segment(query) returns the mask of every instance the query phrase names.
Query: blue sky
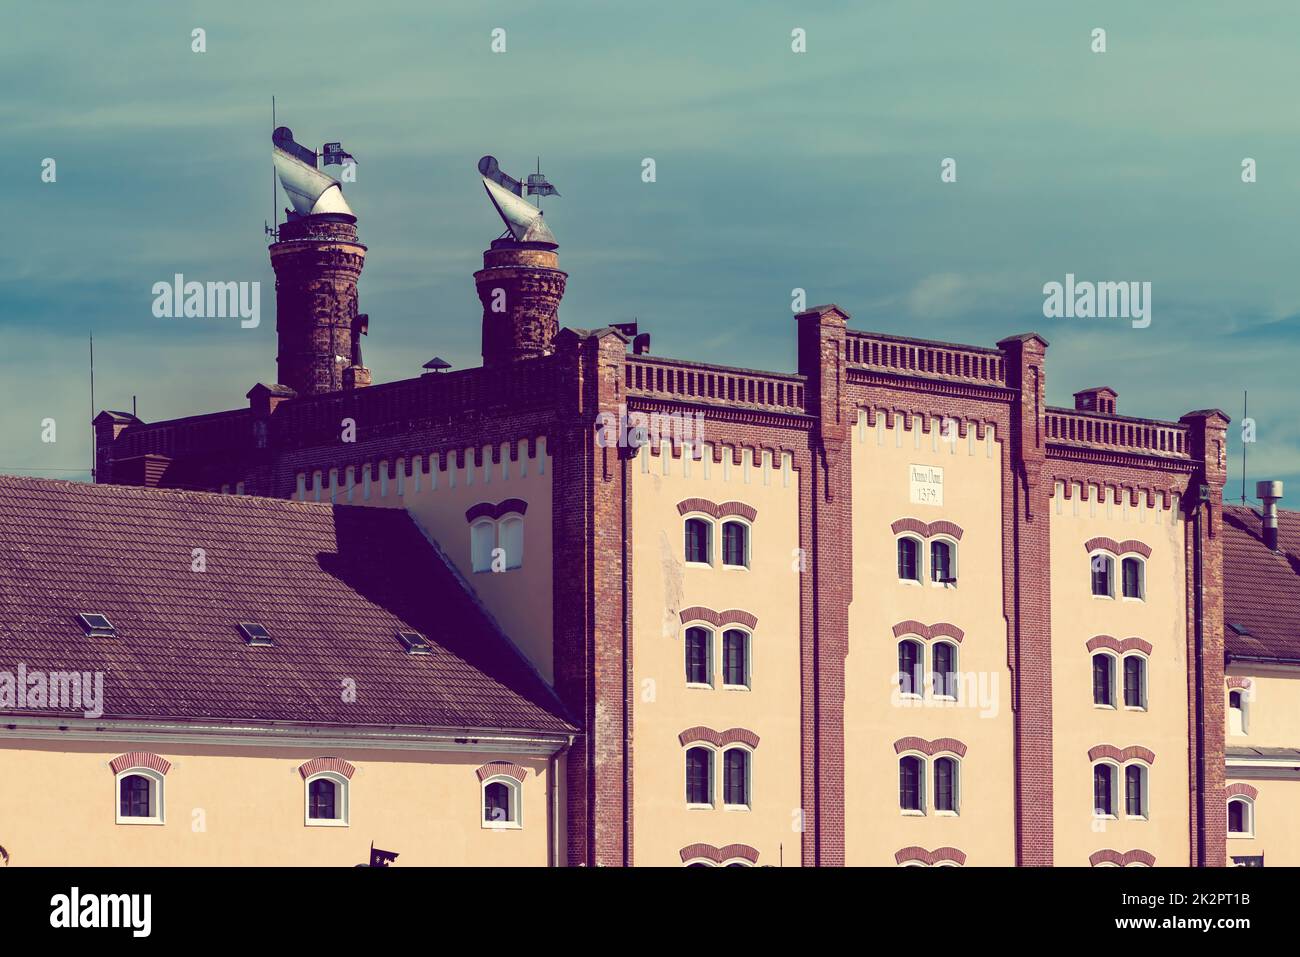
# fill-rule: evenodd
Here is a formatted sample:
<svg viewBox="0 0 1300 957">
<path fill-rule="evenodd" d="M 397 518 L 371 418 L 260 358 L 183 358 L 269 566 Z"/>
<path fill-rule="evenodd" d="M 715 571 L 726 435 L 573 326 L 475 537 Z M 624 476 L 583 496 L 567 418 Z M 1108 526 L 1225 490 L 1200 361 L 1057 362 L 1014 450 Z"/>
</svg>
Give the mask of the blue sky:
<svg viewBox="0 0 1300 957">
<path fill-rule="evenodd" d="M 187 3 L 128 1 L 21 5 L 6 12 L 0 54 L 0 192 L 9 232 L 0 249 L 0 470 L 84 478 L 89 460 L 86 334 L 95 332 L 97 406 L 129 409 L 134 394 L 147 421 L 241 406 L 252 384 L 275 379 L 273 283 L 261 227 L 270 214 L 270 95 L 302 143 L 340 139 L 359 159 L 357 182 L 345 188 L 370 251 L 359 293 L 372 322 L 365 355 L 377 382 L 412 376 L 435 353 L 461 367 L 478 363 L 480 309 L 470 277 L 499 226 L 474 175 L 477 157 L 492 152 L 517 177 L 536 161 L 564 195 L 545 203 L 569 280 L 560 321 L 585 328 L 638 318 L 659 354 L 783 371 L 794 368 L 790 289 L 845 307 L 855 328 L 986 345 L 1014 332 L 1037 331 L 1049 339 L 1048 400 L 1068 406 L 1072 391 L 1106 383 L 1119 391 L 1121 413 L 1167 418 L 1214 406 L 1232 415 L 1229 496 L 1239 495 L 1242 390 L 1259 427 L 1248 478 L 1287 478 L 1300 502 L 1300 421 L 1294 412 L 1300 288 L 1292 238 L 1300 196 L 1300 147 L 1295 124 L 1300 8 L 1293 3 L 823 2 L 637 3 Z M 154 318 L 150 287 L 180 271 L 189 279 L 262 282 L 263 323 Z M 1042 317 L 1042 285 L 1065 278 L 1152 282 L 1153 324 Z M 1242 158 L 1257 160 L 1258 183 L 1241 183 Z M 939 182 L 944 157 L 957 159 L 957 183 Z M 43 418 L 57 419 L 58 442 L 39 441 Z M 793 28 L 807 30 L 807 54 L 790 52 Z M 207 53 L 190 52 L 193 28 L 207 30 Z M 43 158 L 57 160 L 57 183 L 40 182 Z M 490 32 L 506 29 L 507 53 L 491 53 Z M 657 183 L 641 182 L 642 158 L 656 159 Z M 1090 51 L 1093 28 L 1107 30 L 1107 53 Z"/>
</svg>

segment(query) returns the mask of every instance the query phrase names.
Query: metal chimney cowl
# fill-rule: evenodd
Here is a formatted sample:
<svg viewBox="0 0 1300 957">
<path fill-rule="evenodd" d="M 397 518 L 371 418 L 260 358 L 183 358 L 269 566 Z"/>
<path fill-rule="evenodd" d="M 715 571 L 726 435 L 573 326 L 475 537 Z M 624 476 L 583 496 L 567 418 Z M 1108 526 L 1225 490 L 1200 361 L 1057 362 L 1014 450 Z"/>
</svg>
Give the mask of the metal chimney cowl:
<svg viewBox="0 0 1300 957">
<path fill-rule="evenodd" d="M 1264 544 L 1272 551 L 1278 551 L 1278 514 L 1277 503 L 1283 496 L 1284 485 L 1282 481 L 1271 480 L 1256 482 L 1256 496 L 1263 502 L 1262 531 Z"/>
</svg>

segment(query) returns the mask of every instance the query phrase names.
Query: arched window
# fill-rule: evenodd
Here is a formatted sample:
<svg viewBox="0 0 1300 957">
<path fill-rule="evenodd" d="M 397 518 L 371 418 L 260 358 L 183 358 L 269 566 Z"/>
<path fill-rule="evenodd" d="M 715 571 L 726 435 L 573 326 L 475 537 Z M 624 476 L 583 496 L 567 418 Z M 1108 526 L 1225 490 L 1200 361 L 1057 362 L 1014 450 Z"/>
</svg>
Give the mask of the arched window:
<svg viewBox="0 0 1300 957">
<path fill-rule="evenodd" d="M 942 756 L 934 759 L 935 812 L 947 814 L 957 814 L 959 809 L 959 763 L 954 757 Z"/>
<path fill-rule="evenodd" d="M 1254 837 L 1254 805 L 1250 798 L 1242 796 L 1236 796 L 1229 800 L 1227 807 L 1227 832 L 1229 837 Z"/>
<path fill-rule="evenodd" d="M 1113 577 L 1114 559 L 1105 553 L 1095 553 L 1090 557 L 1091 577 L 1091 592 L 1092 596 L 1114 598 Z"/>
<path fill-rule="evenodd" d="M 704 564 L 711 564 L 711 541 L 712 523 L 702 518 L 688 518 L 685 522 L 684 528 L 685 548 L 685 561 L 689 563 Z"/>
<path fill-rule="evenodd" d="M 686 750 L 686 799 L 689 807 L 712 807 L 712 764 L 713 752 L 708 748 L 697 746 Z"/>
<path fill-rule="evenodd" d="M 1147 705 L 1147 694 L 1146 659 L 1138 654 L 1130 654 L 1125 656 L 1123 660 L 1124 704 L 1126 708 L 1146 710 Z"/>
<path fill-rule="evenodd" d="M 137 767 L 125 770 L 116 776 L 117 790 L 117 824 L 163 824 L 163 776 L 151 769 Z"/>
<path fill-rule="evenodd" d="M 723 753 L 723 802 L 725 807 L 749 809 L 750 801 L 750 753 L 741 747 L 731 747 Z"/>
<path fill-rule="evenodd" d="M 903 639 L 898 646 L 898 655 L 899 685 L 900 693 L 906 696 L 921 696 L 923 676 L 923 647 L 920 642 L 913 639 Z"/>
<path fill-rule="evenodd" d="M 934 696 L 954 700 L 958 699 L 958 650 L 956 644 L 945 641 L 936 641 L 932 647 L 932 692 Z"/>
<path fill-rule="evenodd" d="M 951 585 L 956 584 L 957 574 L 955 557 L 956 553 L 955 545 L 951 542 L 946 540 L 935 540 L 930 543 L 930 569 L 931 579 L 935 584 Z"/>
<path fill-rule="evenodd" d="M 897 542 L 897 559 L 898 579 L 906 581 L 920 582 L 921 578 L 920 561 L 920 541 L 910 537 L 900 537 Z"/>
<path fill-rule="evenodd" d="M 1124 769 L 1125 791 L 1125 816 L 1129 818 L 1140 818 L 1145 819 L 1147 815 L 1147 769 L 1141 764 L 1127 764 Z"/>
<path fill-rule="evenodd" d="M 712 686 L 712 633 L 707 629 L 696 626 L 687 628 L 685 638 L 686 678 L 688 685 Z"/>
<path fill-rule="evenodd" d="M 1126 598 L 1143 600 L 1145 596 L 1144 585 L 1144 561 L 1136 557 L 1125 557 L 1121 562 L 1122 584 L 1122 595 Z"/>
<path fill-rule="evenodd" d="M 743 522 L 732 520 L 722 524 L 723 556 L 723 565 L 730 567 L 749 567 L 749 527 Z"/>
<path fill-rule="evenodd" d="M 508 776 L 499 775 L 484 779 L 482 786 L 482 827 L 490 828 L 517 829 L 521 827 L 520 784 L 516 779 Z"/>
<path fill-rule="evenodd" d="M 1228 726 L 1229 734 L 1236 736 L 1245 736 L 1248 732 L 1248 709 L 1245 692 L 1239 689 L 1229 691 L 1228 700 Z"/>
<path fill-rule="evenodd" d="M 494 521 L 485 518 L 474 522 L 471 526 L 471 552 L 472 568 L 474 572 L 491 572 L 492 553 L 496 545 L 496 525 Z"/>
<path fill-rule="evenodd" d="M 1092 655 L 1092 680 L 1094 705 L 1108 707 L 1114 707 L 1113 685 L 1114 681 L 1114 657 L 1110 654 L 1099 652 Z"/>
<path fill-rule="evenodd" d="M 925 788 L 925 763 L 922 758 L 912 755 L 904 755 L 899 762 L 900 809 L 905 814 L 925 814 L 924 800 Z"/>
<path fill-rule="evenodd" d="M 1097 817 L 1115 817 L 1115 806 L 1116 766 L 1108 763 L 1099 763 L 1094 766 L 1094 812 Z"/>
<path fill-rule="evenodd" d="M 342 775 L 332 772 L 321 772 L 306 779 L 306 823 L 311 826 L 346 826 L 348 822 L 348 779 Z"/>
<path fill-rule="evenodd" d="M 750 634 L 739 629 L 728 629 L 723 636 L 723 686 L 729 688 L 748 688 L 750 684 Z"/>
<path fill-rule="evenodd" d="M 505 557 L 505 569 L 510 570 L 522 567 L 524 547 L 524 522 L 522 517 L 518 515 L 509 515 L 499 520 L 498 527 L 498 546 L 503 549 Z"/>
</svg>

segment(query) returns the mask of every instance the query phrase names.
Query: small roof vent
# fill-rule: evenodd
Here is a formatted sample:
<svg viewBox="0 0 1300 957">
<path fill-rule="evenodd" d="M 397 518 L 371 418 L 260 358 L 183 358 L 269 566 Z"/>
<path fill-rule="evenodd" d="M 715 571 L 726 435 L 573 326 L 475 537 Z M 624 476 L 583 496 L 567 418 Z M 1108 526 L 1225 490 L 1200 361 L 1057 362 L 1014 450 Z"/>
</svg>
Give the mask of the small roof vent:
<svg viewBox="0 0 1300 957">
<path fill-rule="evenodd" d="M 113 637 L 116 633 L 115 628 L 106 616 L 96 613 L 82 613 L 77 616 L 88 637 Z"/>
<path fill-rule="evenodd" d="M 427 638 L 420 633 L 412 631 L 398 631 L 398 637 L 410 655 L 428 655 L 431 650 L 431 645 Z"/>
<path fill-rule="evenodd" d="M 269 632 L 262 624 L 254 622 L 240 622 L 238 627 L 247 644 L 253 646 L 270 646 L 274 644 Z"/>
</svg>

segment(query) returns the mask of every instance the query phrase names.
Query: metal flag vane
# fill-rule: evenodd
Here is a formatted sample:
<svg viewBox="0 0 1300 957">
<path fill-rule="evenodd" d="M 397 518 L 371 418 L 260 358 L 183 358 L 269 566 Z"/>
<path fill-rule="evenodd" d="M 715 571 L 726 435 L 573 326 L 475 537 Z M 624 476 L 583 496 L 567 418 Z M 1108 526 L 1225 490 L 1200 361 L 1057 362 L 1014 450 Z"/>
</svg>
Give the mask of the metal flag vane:
<svg viewBox="0 0 1300 957">
<path fill-rule="evenodd" d="M 540 206 L 534 206 L 523 197 L 534 196 L 561 195 L 540 171 L 540 158 L 536 173 L 528 175 L 526 183 L 512 177 L 502 171 L 496 158 L 487 154 L 479 160 L 477 167 L 488 195 L 507 228 L 508 234 L 518 241 L 542 242 L 559 245 L 544 220 Z"/>
<path fill-rule="evenodd" d="M 321 167 L 355 165 L 357 159 L 337 141 L 325 143 L 319 153 L 296 142 L 289 127 L 275 126 L 275 97 L 272 102 L 273 141 L 273 218 L 263 229 L 273 240 L 278 237 L 277 186 L 283 186 L 291 202 L 290 216 L 302 216 L 326 213 L 354 215 L 343 196 L 341 182 L 322 171 Z"/>
</svg>

